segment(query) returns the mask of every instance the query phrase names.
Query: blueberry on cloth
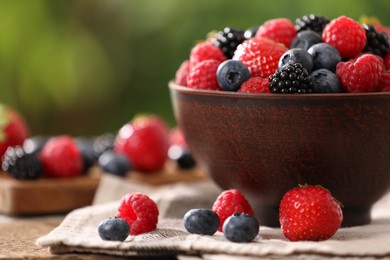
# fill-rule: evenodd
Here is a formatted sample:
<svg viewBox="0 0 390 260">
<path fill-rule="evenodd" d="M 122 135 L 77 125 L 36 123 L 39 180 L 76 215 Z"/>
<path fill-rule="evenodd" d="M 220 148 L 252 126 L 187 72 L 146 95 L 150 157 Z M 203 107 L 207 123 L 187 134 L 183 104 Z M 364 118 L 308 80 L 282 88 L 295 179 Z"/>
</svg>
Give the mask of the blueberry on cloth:
<svg viewBox="0 0 390 260">
<path fill-rule="evenodd" d="M 195 234 L 208 235 L 212 235 L 218 230 L 220 223 L 219 217 L 215 212 L 210 209 L 191 209 L 185 214 L 183 218 L 184 224 L 185 229 L 190 233 Z"/>
<path fill-rule="evenodd" d="M 101 239 L 105 240 L 114 241 L 124 241 L 128 236 L 130 232 L 130 228 L 128 224 L 125 220 L 121 218 L 115 217 L 116 218 L 111 218 L 101 221 L 98 227 L 98 233 L 101 238 Z"/>
<path fill-rule="evenodd" d="M 252 241 L 258 234 L 260 226 L 258 220 L 254 216 L 244 213 L 236 213 L 231 216 L 225 220 L 222 228 L 225 238 L 233 242 L 243 243 Z"/>
</svg>

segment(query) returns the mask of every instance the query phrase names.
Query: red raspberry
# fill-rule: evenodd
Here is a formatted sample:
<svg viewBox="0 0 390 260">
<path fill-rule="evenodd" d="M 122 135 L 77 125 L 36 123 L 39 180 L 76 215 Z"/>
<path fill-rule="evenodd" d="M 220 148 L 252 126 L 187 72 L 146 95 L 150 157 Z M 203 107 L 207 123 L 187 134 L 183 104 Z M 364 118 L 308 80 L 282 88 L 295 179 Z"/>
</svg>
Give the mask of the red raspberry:
<svg viewBox="0 0 390 260">
<path fill-rule="evenodd" d="M 348 92 L 375 92 L 380 80 L 384 69 L 383 60 L 379 56 L 371 54 L 364 54 L 355 59 L 350 60 L 346 62 L 341 62 L 337 64 L 336 69 L 336 74 L 339 78 L 341 82 L 344 89 Z"/>
<path fill-rule="evenodd" d="M 326 240 L 333 236 L 340 227 L 343 217 L 342 211 L 339 203 L 331 194 L 328 190 L 320 186 L 314 186 L 306 185 L 306 186 L 295 188 L 285 193 L 281 201 L 279 211 L 279 216 L 282 233 L 285 237 L 292 241 L 301 241 L 305 240 L 316 241 Z"/>
<path fill-rule="evenodd" d="M 28 127 L 22 116 L 14 109 L 10 107 L 0 104 L 0 158 L 1 158 L 9 146 L 13 146 L 22 145 L 24 141 L 28 136 L 28 131 L 29 133 Z"/>
<path fill-rule="evenodd" d="M 382 76 L 379 83 L 377 91 L 382 92 L 390 92 L 390 71 L 388 70 L 387 70 L 382 73 Z"/>
<path fill-rule="evenodd" d="M 383 59 L 385 67 L 386 70 L 390 70 L 390 51 Z"/>
<path fill-rule="evenodd" d="M 114 150 L 115 151 L 126 156 L 129 160 L 135 170 L 142 172 L 151 172 L 161 170 L 164 166 L 167 159 L 167 154 L 169 147 L 169 129 L 165 122 L 159 117 L 155 115 L 141 115 L 134 118 L 120 129 L 115 139 Z"/>
<path fill-rule="evenodd" d="M 296 29 L 293 23 L 289 20 L 285 18 L 279 18 L 275 19 L 272 19 L 267 21 L 261 26 L 259 28 L 257 32 L 255 37 L 265 37 L 273 40 L 279 43 L 285 44 L 284 45 L 288 48 L 289 48 L 291 44 L 293 39 L 296 37 L 297 33 Z"/>
<path fill-rule="evenodd" d="M 190 71 L 187 77 L 187 86 L 191 88 L 202 89 L 208 89 L 213 90 L 220 89 L 217 79 L 216 73 L 219 65 L 222 62 L 215 60 L 205 60 L 200 62 L 199 62 L 194 66 L 192 66 Z"/>
<path fill-rule="evenodd" d="M 134 193 L 130 193 L 124 196 L 121 201 L 117 212 L 117 216 L 125 220 L 129 224 L 130 228 L 130 235 L 135 235 L 155 230 L 158 222 L 158 218 L 159 212 L 156 203 L 150 198 L 146 195 L 141 193 L 136 192 Z"/>
<path fill-rule="evenodd" d="M 215 60 L 221 62 L 226 60 L 226 58 L 220 48 L 217 47 L 213 45 L 213 43 L 209 41 L 204 41 L 206 42 L 201 42 L 195 45 L 192 49 L 190 54 L 190 58 L 191 66 L 195 66 L 198 63 L 205 60 Z"/>
<path fill-rule="evenodd" d="M 77 176 L 81 174 L 84 168 L 82 156 L 73 138 L 66 135 L 51 137 L 43 147 L 40 153 L 40 159 L 42 163 L 44 176 L 47 177 L 61 178 L 66 177 L 73 177 Z"/>
<path fill-rule="evenodd" d="M 339 52 L 343 60 L 356 57 L 363 49 L 365 47 L 367 39 L 366 38 L 366 33 L 362 26 L 357 22 L 350 18 L 344 16 L 340 16 L 332 21 L 326 25 L 323 31 L 322 36 L 323 42 L 327 43 L 335 47 Z"/>
<path fill-rule="evenodd" d="M 231 190 L 226 190 L 221 193 L 216 200 L 213 205 L 212 210 L 218 214 L 220 220 L 220 224 L 219 231 L 222 231 L 222 227 L 225 220 L 229 217 L 235 213 L 246 213 L 254 216 L 254 213 L 250 205 L 246 199 L 241 193 L 240 191 L 233 189 L 229 189 Z"/>
<path fill-rule="evenodd" d="M 180 66 L 178 70 L 176 72 L 175 79 L 175 83 L 182 86 L 187 86 L 187 76 L 190 70 L 190 62 L 187 60 L 185 60 Z"/>
<path fill-rule="evenodd" d="M 252 38 L 243 42 L 243 43 L 238 46 L 233 58 L 242 62 L 247 66 L 251 73 L 252 78 L 253 77 L 257 76 L 261 77 L 266 78 L 274 73 L 278 67 L 278 63 L 280 58 L 284 53 L 287 49 L 284 45 L 264 37 L 262 38 Z"/>
<path fill-rule="evenodd" d="M 269 89 L 269 80 L 265 78 L 257 77 L 251 77 L 250 79 L 243 83 L 238 91 L 238 92 L 251 93 L 271 93 L 271 91 Z"/>
</svg>

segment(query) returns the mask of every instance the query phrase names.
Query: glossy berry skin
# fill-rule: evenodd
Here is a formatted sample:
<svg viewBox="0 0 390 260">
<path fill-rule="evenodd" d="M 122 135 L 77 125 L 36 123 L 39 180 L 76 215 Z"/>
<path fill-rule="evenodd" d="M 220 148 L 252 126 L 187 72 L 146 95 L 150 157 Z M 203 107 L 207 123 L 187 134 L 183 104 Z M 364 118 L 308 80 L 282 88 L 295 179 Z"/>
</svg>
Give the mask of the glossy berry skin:
<svg viewBox="0 0 390 260">
<path fill-rule="evenodd" d="M 43 172 L 45 177 L 58 178 L 63 178 L 74 177 L 80 175 L 84 169 L 83 160 L 82 156 L 74 140 L 71 136 L 62 135 L 60 136 L 55 136 L 49 139 L 42 149 L 40 153 L 40 159 L 42 163 L 43 167 Z"/>
<path fill-rule="evenodd" d="M 114 217 L 116 218 L 111 218 L 101 221 L 98 227 L 98 233 L 100 237 L 102 240 L 115 241 L 124 241 L 128 236 L 130 232 L 130 228 L 127 222 L 124 220 L 120 218 Z"/>
<path fill-rule="evenodd" d="M 331 194 L 328 190 L 320 186 L 312 186 L 309 185 L 292 189 L 285 193 L 281 201 L 279 211 L 279 216 L 282 234 L 291 241 L 305 241 L 303 240 L 316 241 L 327 240 L 335 234 L 340 227 L 343 217 L 342 211 L 339 203 Z"/>
<path fill-rule="evenodd" d="M 31 136 L 26 139 L 25 140 L 23 143 L 23 148 L 26 153 L 39 153 L 42 149 L 46 143 L 51 137 L 52 136 L 44 136 L 38 135 L 40 136 Z"/>
<path fill-rule="evenodd" d="M 311 15 L 306 15 L 297 19 L 296 20 L 296 26 L 295 26 L 298 32 L 298 33 L 302 31 L 308 30 L 313 31 L 318 33 L 322 33 L 323 29 L 330 21 L 326 18 L 327 17 L 310 14 Z"/>
<path fill-rule="evenodd" d="M 177 145 L 171 145 L 168 151 L 168 158 L 175 162 L 180 169 L 189 169 L 193 168 L 196 164 L 196 162 L 193 157 L 191 153 L 187 148 Z"/>
<path fill-rule="evenodd" d="M 243 30 L 237 28 L 233 28 L 227 27 L 222 31 L 217 32 L 215 36 L 214 45 L 221 49 L 225 56 L 229 59 L 231 59 L 238 45 L 242 43 L 245 39 Z"/>
<path fill-rule="evenodd" d="M 197 63 L 196 65 L 192 66 L 187 76 L 187 86 L 190 88 L 200 89 L 207 90 L 214 90 L 221 89 L 218 83 L 216 73 L 219 66 L 221 62 L 216 60 L 205 60 Z"/>
<path fill-rule="evenodd" d="M 158 218 L 159 212 L 156 203 L 149 197 L 145 194 L 136 192 L 130 193 L 122 197 L 117 213 L 117 217 L 123 218 L 127 222 L 130 227 L 130 234 L 135 235 L 148 232 L 155 230 L 158 222 Z"/>
<path fill-rule="evenodd" d="M 269 89 L 269 81 L 267 78 L 257 77 L 251 77 L 250 79 L 243 83 L 238 91 L 238 92 L 247 93 L 271 93 L 271 91 Z"/>
<path fill-rule="evenodd" d="M 235 60 L 229 60 L 222 62 L 218 67 L 217 72 L 217 78 L 219 86 L 223 89 L 229 91 L 237 91 L 240 87 L 243 82 L 247 81 L 250 77 L 250 72 L 248 68 L 241 61 Z"/>
<path fill-rule="evenodd" d="M 134 169 L 134 170 L 142 172 L 155 172 L 163 168 L 167 159 L 167 153 L 169 146 L 169 129 L 164 120 L 156 115 L 142 115 L 134 118 L 120 129 L 115 139 L 114 151 L 118 153 L 126 156 Z"/>
<path fill-rule="evenodd" d="M 213 45 L 213 43 L 209 41 L 204 41 L 206 42 L 201 42 L 197 44 L 191 49 L 190 56 L 190 66 L 194 66 L 198 63 L 205 60 L 215 60 L 219 62 L 220 63 L 226 60 L 226 58 L 221 49 Z"/>
<path fill-rule="evenodd" d="M 222 227 L 226 219 L 230 216 L 235 213 L 246 213 L 251 215 L 255 215 L 250 205 L 246 199 L 241 193 L 241 192 L 235 189 L 229 189 L 231 190 L 226 190 L 221 193 L 216 200 L 213 205 L 212 210 L 218 214 L 220 220 L 220 224 L 219 231 L 222 231 Z"/>
<path fill-rule="evenodd" d="M 254 26 L 252 27 L 251 27 L 245 30 L 244 35 L 245 39 L 249 39 L 255 37 L 258 30 L 259 26 Z"/>
<path fill-rule="evenodd" d="M 309 74 L 312 70 L 313 66 L 313 59 L 311 55 L 306 50 L 298 48 L 293 48 L 284 53 L 279 60 L 278 67 L 280 68 L 288 64 L 293 63 L 300 63 L 307 71 Z"/>
<path fill-rule="evenodd" d="M 298 33 L 296 37 L 293 40 L 291 46 L 291 48 L 300 48 L 306 50 L 307 50 L 312 46 L 315 44 L 320 43 L 322 42 L 322 38 L 320 34 L 311 30 L 306 30 Z"/>
<path fill-rule="evenodd" d="M 355 59 L 350 60 L 346 62 L 341 62 L 337 64 L 336 69 L 336 74 L 339 78 L 345 91 L 349 93 L 374 92 L 376 91 L 380 81 L 384 68 L 383 60 L 379 56 L 372 54 L 364 54 Z"/>
<path fill-rule="evenodd" d="M 22 115 L 12 108 L 2 104 L 0 104 L 0 159 L 9 146 L 23 145 L 23 143 L 28 136 L 29 132 L 28 126 L 24 119 Z"/>
<path fill-rule="evenodd" d="M 184 215 L 183 220 L 185 229 L 190 233 L 195 234 L 206 235 L 210 236 L 217 232 L 220 224 L 219 218 L 217 214 L 213 211 L 209 209 L 191 209 Z"/>
<path fill-rule="evenodd" d="M 270 83 L 269 87 L 272 93 L 279 93 L 286 94 L 291 93 L 306 94 L 312 92 L 312 83 L 310 80 L 309 75 L 306 69 L 299 63 L 289 63 L 284 66 L 278 69 L 274 74 L 269 77 L 269 81 Z"/>
<path fill-rule="evenodd" d="M 310 74 L 310 79 L 313 84 L 312 91 L 314 93 L 339 93 L 344 92 L 343 87 L 342 89 L 341 84 L 336 74 L 326 69 L 320 69 L 315 71 Z"/>
<path fill-rule="evenodd" d="M 238 60 L 244 63 L 248 68 L 251 73 L 252 78 L 253 77 L 257 76 L 261 77 L 266 78 L 274 73 L 278 66 L 278 62 L 280 58 L 288 49 L 282 44 L 276 42 L 267 38 L 260 38 L 256 37 L 245 41 L 240 45 L 238 46 L 236 51 L 233 57 L 234 60 Z"/>
<path fill-rule="evenodd" d="M 281 43 L 288 48 L 290 47 L 292 41 L 295 37 L 297 33 L 297 32 L 294 25 L 290 20 L 283 18 L 275 18 L 277 19 L 272 19 L 267 21 L 261 26 L 258 29 L 255 37 L 265 37 L 273 40 L 276 42 Z"/>
<path fill-rule="evenodd" d="M 244 213 L 236 213 L 231 216 L 224 222 L 222 230 L 226 239 L 233 242 L 242 243 L 250 242 L 258 235 L 260 226 L 258 220 L 254 216 Z"/>
<path fill-rule="evenodd" d="M 339 52 L 342 59 L 348 59 L 356 57 L 364 48 L 367 42 L 366 33 L 362 26 L 359 23 L 348 17 L 341 16 L 331 21 L 331 22 L 326 25 L 323 31 L 322 36 L 323 42 L 331 45 L 335 47 Z"/>
<path fill-rule="evenodd" d="M 335 72 L 336 68 L 336 66 L 340 61 L 341 63 L 341 57 L 338 50 L 334 47 L 328 44 L 324 43 L 318 43 L 309 48 L 308 53 L 312 56 L 313 60 L 313 70 L 323 69 L 327 69 L 333 72 Z"/>
<path fill-rule="evenodd" d="M 107 151 L 98 157 L 98 164 L 105 173 L 107 173 L 115 175 L 120 177 L 124 177 L 130 170 L 131 172 L 131 166 L 126 156 L 119 154 L 116 153 L 112 151 Z"/>
</svg>

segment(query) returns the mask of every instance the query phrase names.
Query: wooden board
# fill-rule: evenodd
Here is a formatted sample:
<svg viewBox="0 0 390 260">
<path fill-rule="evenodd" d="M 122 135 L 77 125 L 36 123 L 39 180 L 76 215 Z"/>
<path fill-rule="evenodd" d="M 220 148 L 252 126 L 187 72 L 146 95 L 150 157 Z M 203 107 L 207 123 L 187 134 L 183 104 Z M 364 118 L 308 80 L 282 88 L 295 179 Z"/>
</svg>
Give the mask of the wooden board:
<svg viewBox="0 0 390 260">
<path fill-rule="evenodd" d="M 64 213 L 68 212 L 74 209 L 88 205 L 92 203 L 96 189 L 98 185 L 100 177 L 96 175 L 89 175 L 66 179 L 41 179 L 30 181 L 26 181 L 16 180 L 8 176 L 4 173 L 0 173 L 0 213 L 11 215 L 34 215 L 41 214 Z"/>
<path fill-rule="evenodd" d="M 91 205 L 94 199 L 95 193 L 102 175 L 108 173 L 104 173 L 97 167 L 92 167 L 87 175 L 68 179 L 47 179 L 43 178 L 31 181 L 26 181 L 16 180 L 10 177 L 5 172 L 0 172 L 0 213 L 10 215 L 31 215 L 61 213 L 67 213 L 74 209 L 86 206 Z M 123 181 L 134 181 L 152 185 L 160 185 L 183 181 L 189 181 L 202 179 L 206 177 L 199 168 L 187 170 L 181 170 L 172 162 L 167 162 L 164 168 L 158 172 L 144 173 L 132 171 L 127 174 Z"/>
</svg>

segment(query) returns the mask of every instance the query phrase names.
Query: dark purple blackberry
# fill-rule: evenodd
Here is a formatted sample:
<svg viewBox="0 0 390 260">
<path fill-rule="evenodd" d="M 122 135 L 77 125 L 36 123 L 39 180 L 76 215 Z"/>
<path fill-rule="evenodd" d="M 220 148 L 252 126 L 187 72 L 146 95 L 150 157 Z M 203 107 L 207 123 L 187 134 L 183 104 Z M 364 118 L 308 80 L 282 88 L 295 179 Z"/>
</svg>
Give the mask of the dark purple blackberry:
<svg viewBox="0 0 390 260">
<path fill-rule="evenodd" d="M 306 15 L 300 18 L 297 18 L 295 27 L 297 31 L 298 32 L 306 30 L 311 30 L 321 34 L 324 28 L 330 21 L 330 20 L 325 17 L 311 14 L 312 15 Z"/>
<path fill-rule="evenodd" d="M 363 26 L 366 32 L 367 42 L 363 52 L 369 52 L 377 55 L 383 57 L 389 52 L 390 48 L 388 36 L 385 32 L 377 32 L 374 26 L 365 24 Z"/>
<path fill-rule="evenodd" d="M 223 31 L 219 31 L 215 36 L 214 45 L 221 49 L 224 54 L 228 59 L 232 58 L 237 47 L 240 44 L 245 40 L 244 31 L 240 29 L 230 28 L 231 27 L 226 27 Z"/>
<path fill-rule="evenodd" d="M 115 135 L 107 132 L 108 133 L 104 133 L 96 138 L 93 145 L 93 150 L 94 148 L 96 158 L 97 158 L 106 151 L 111 150 L 113 150 L 113 148 L 115 140 Z"/>
<path fill-rule="evenodd" d="M 39 178 L 41 175 L 42 169 L 42 165 L 37 152 L 31 153 L 26 153 L 21 146 L 16 146 L 14 147 L 8 147 L 6 152 L 4 155 L 2 165 L 2 170 L 7 172 L 11 176 L 16 179 L 27 180 L 31 180 Z"/>
<path fill-rule="evenodd" d="M 294 93 L 303 94 L 312 92 L 312 83 L 309 77 L 307 70 L 299 63 L 292 63 L 284 66 L 278 69 L 274 74 L 269 77 L 270 87 L 270 91 L 274 93 Z"/>
</svg>

